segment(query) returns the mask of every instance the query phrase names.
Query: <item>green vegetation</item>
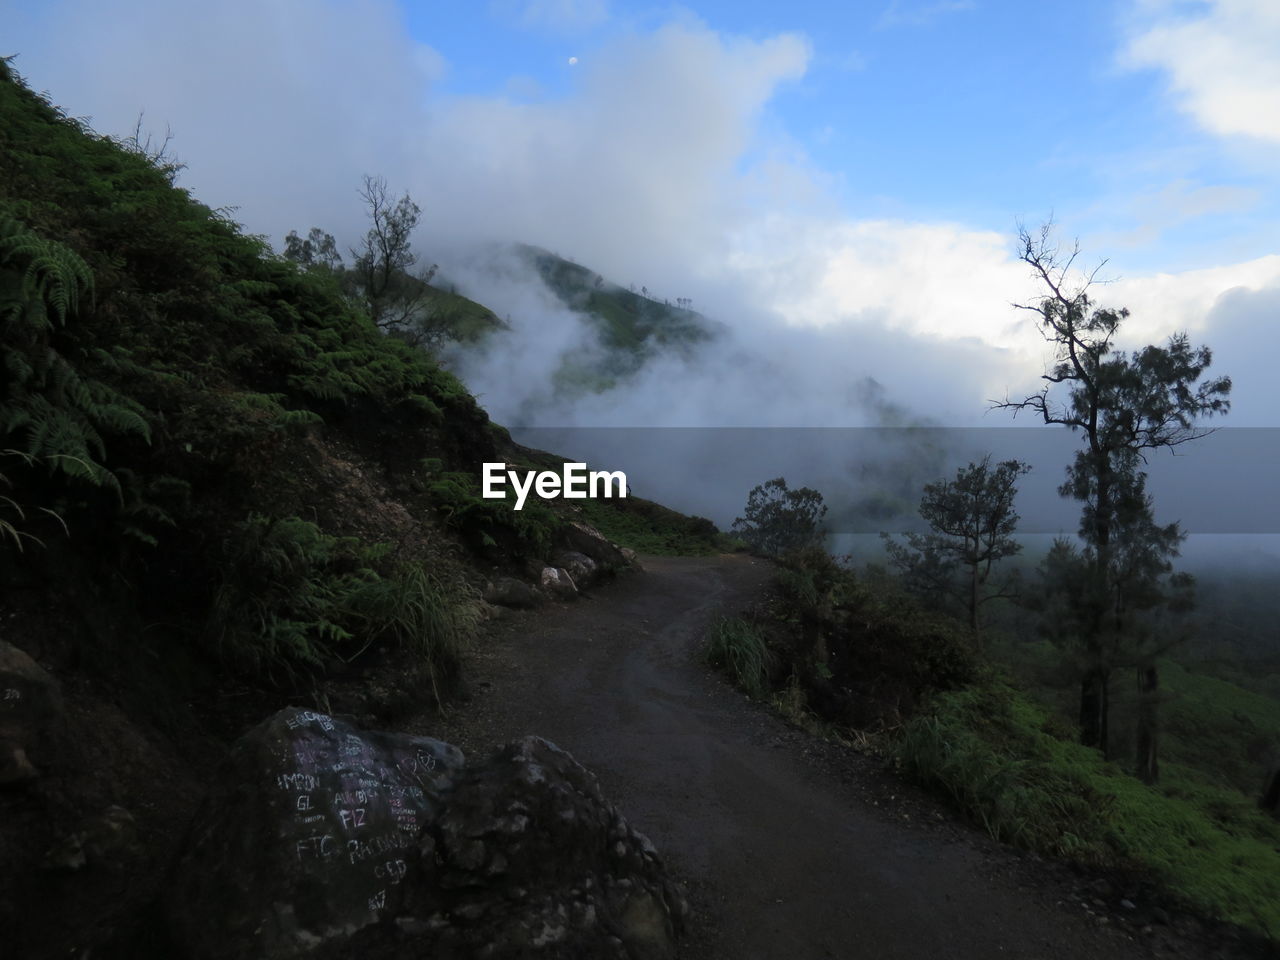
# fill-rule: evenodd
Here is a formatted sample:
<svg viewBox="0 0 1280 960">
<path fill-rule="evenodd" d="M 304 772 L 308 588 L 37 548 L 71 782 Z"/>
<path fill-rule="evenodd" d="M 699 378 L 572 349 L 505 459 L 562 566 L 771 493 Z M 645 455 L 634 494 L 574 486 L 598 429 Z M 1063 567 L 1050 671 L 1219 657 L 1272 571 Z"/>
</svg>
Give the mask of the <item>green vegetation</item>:
<svg viewBox="0 0 1280 960">
<path fill-rule="evenodd" d="M 583 517 L 609 539 L 642 554 L 674 556 L 699 556 L 712 555 L 728 549 L 730 544 L 709 519 L 684 515 L 653 502 L 629 495 L 626 499 L 587 499 L 579 502 Z"/>
<path fill-rule="evenodd" d="M 335 281 L 347 299 L 360 308 L 378 328 L 413 346 L 436 350 L 447 341 L 474 343 L 506 325 L 489 310 L 436 282 L 437 265 L 415 271 L 418 257 L 409 240 L 420 219 L 420 209 L 407 194 L 393 199 L 383 178 L 365 175 L 360 193 L 371 224 L 359 248 L 350 251 L 354 263 L 346 267 L 332 235 L 314 226 L 305 239 L 292 230 L 284 240 L 284 258 L 311 272 L 317 272 Z"/>
<path fill-rule="evenodd" d="M 1161 714 L 1162 753 L 1171 763 L 1198 773 L 1205 783 L 1235 789 L 1247 797 L 1255 797 L 1261 789 L 1280 740 L 1280 701 L 1165 657 L 1160 662 L 1163 702 Z M 992 651 L 993 657 L 1009 667 L 1021 687 L 1063 719 L 1071 716 L 1073 689 L 1069 670 L 1063 668 L 1061 652 L 1045 641 L 1015 643 L 1007 638 Z M 1124 734 L 1135 726 L 1137 705 L 1132 698 L 1119 698 L 1113 708 L 1116 729 Z"/>
<path fill-rule="evenodd" d="M 439 472 L 442 462 L 433 459 L 424 462 L 431 476 L 428 489 L 446 523 L 460 533 L 476 550 L 500 556 L 505 555 L 541 557 L 550 549 L 553 536 L 561 521 L 543 502 L 531 500 L 518 512 L 511 507 L 516 497 L 509 487 L 504 487 L 504 499 L 484 499 L 481 494 L 481 482 L 477 472 Z"/>
<path fill-rule="evenodd" d="M 357 538 L 326 535 L 316 525 L 297 518 L 273 519 L 255 516 L 232 527 L 223 549 L 222 579 L 214 594 L 209 622 L 210 639 L 226 662 L 246 673 L 292 672 L 307 667 L 321 668 L 353 658 L 375 642 L 390 641 L 409 649 L 429 677 L 439 699 L 437 678 L 450 679 L 457 673 L 462 644 L 474 625 L 474 613 L 420 565 L 404 564 L 382 577 L 375 568 L 388 552 L 385 547 L 365 547 Z"/>
<path fill-rule="evenodd" d="M 976 639 L 980 639 L 980 614 L 984 604 L 1011 596 L 1015 580 L 1011 574 L 998 583 L 990 579 L 995 563 L 1017 554 L 1022 547 L 1012 536 L 1019 518 L 1013 506 L 1017 479 L 1031 469 L 1024 463 L 1011 459 L 992 468 L 990 455 L 957 471 L 954 480 L 941 480 L 925 485 L 919 511 L 932 530 L 926 535 L 907 532 L 905 546 L 882 534 L 889 560 L 900 572 L 905 583 L 920 594 L 935 592 L 957 597 L 966 612 L 968 624 Z"/>
<path fill-rule="evenodd" d="M 752 696 L 766 699 L 789 720 L 822 735 L 873 744 L 906 776 L 939 792 L 996 839 L 1128 878 L 1134 885 L 1152 885 L 1191 910 L 1275 938 L 1280 935 L 1280 822 L 1258 808 L 1257 799 L 1280 739 L 1280 702 L 1162 659 L 1162 773 L 1159 784 L 1143 784 L 1132 761 L 1123 765 L 1080 743 L 1075 714 L 1078 679 L 1061 650 L 1045 640 L 1019 641 L 993 624 L 992 641 L 983 657 L 973 651 L 971 633 L 960 620 L 925 609 L 898 579 L 871 569 L 859 575 L 817 548 L 784 556 L 768 602 L 744 617 L 719 621 L 708 636 L 707 658 Z M 1111 705 L 1116 735 L 1126 735 L 1137 726 L 1138 699 L 1119 697 Z M 1007 678 L 998 662 L 1008 663 L 1018 679 Z"/>
<path fill-rule="evenodd" d="M 821 494 L 811 488 L 805 487 L 789 490 L 785 478 L 779 477 L 766 482 L 750 490 L 743 517 L 734 519 L 731 531 L 745 542 L 752 551 L 767 556 L 776 556 L 820 542 L 823 535 L 821 524 L 827 510 Z"/>
<path fill-rule="evenodd" d="M 762 630 L 755 624 L 742 618 L 722 618 L 713 627 L 705 652 L 705 660 L 713 666 L 724 670 L 737 686 L 753 697 L 764 697 L 769 691 L 769 680 L 773 659 Z"/>
<path fill-rule="evenodd" d="M 1189 670 L 1169 659 L 1161 663 L 1161 673 L 1168 700 L 1163 712 L 1163 751 L 1170 762 L 1198 771 L 1207 782 L 1231 786 L 1249 797 L 1258 793 L 1269 770 L 1268 754 L 1280 747 L 1280 701 L 1245 690 L 1235 684 Z"/>
<path fill-rule="evenodd" d="M 445 289 L 438 283 L 431 287 L 426 297 L 425 310 L 431 320 L 432 327 L 441 330 L 443 338 L 466 344 L 478 343 L 496 331 L 503 329 L 507 326 L 492 310 L 450 289 Z"/>
<path fill-rule="evenodd" d="M 898 747 L 898 759 L 907 775 L 945 791 L 995 837 L 1032 849 L 1093 865 L 1120 870 L 1161 886 L 1198 911 L 1274 937 L 1280 934 L 1280 823 L 1259 811 L 1250 799 L 1237 791 L 1206 783 L 1202 773 L 1169 759 L 1160 786 L 1149 786 L 1102 759 L 1097 752 L 1073 742 L 1076 731 L 1001 680 L 988 680 L 984 684 L 941 695 L 905 728 Z"/>
<path fill-rule="evenodd" d="M 1158 780 L 1158 657 L 1168 646 L 1155 622 L 1163 616 L 1183 612 L 1189 607 L 1191 578 L 1172 569 L 1185 535 L 1177 523 L 1157 525 L 1144 469 L 1149 452 L 1176 448 L 1207 433 L 1197 422 L 1230 411 L 1230 377 L 1207 378 L 1212 356 L 1208 347 L 1192 347 L 1186 333 L 1173 334 L 1165 347 L 1150 345 L 1127 356 L 1113 342 L 1129 311 L 1095 307 L 1088 292 L 1094 274 L 1072 289 L 1071 268 L 1079 249 L 1063 259 L 1051 241 L 1051 224 L 1045 224 L 1037 238 L 1020 231 L 1021 259 L 1048 291 L 1022 308 L 1034 314 L 1045 341 L 1053 347 L 1053 364 L 1040 391 L 1020 401 L 995 404 L 996 408 L 1030 412 L 1045 423 L 1064 426 L 1084 439 L 1058 492 L 1081 503 L 1080 546 L 1061 538 L 1045 562 L 1044 619 L 1058 643 L 1075 648 L 1080 658 L 1080 741 L 1109 755 L 1113 748 L 1109 727 L 1112 670 L 1126 663 L 1137 663 L 1137 684 L 1142 700 L 1135 737 L 1139 773 L 1148 783 Z"/>
<path fill-rule="evenodd" d="M 831 723 L 858 730 L 895 729 L 931 691 L 954 689 L 972 679 L 976 670 L 967 631 L 955 621 L 925 610 L 907 594 L 864 582 L 820 548 L 814 547 L 784 555 L 770 602 L 751 616 L 751 634 L 763 637 L 769 655 L 762 660 L 770 665 L 761 692 L 795 700 L 798 690 L 814 714 Z M 736 661 L 717 660 L 733 666 Z"/>
<path fill-rule="evenodd" d="M 716 336 L 712 323 L 686 306 L 687 301 L 677 297 L 677 306 L 649 295 L 647 290 L 638 292 L 617 286 L 592 271 L 540 248 L 520 244 L 516 249 L 536 270 L 551 291 L 567 306 L 585 316 L 598 335 L 603 354 L 584 345 L 582 352 L 568 357 L 554 376 L 556 387 L 566 393 L 604 392 L 641 368 L 648 359 L 663 351 L 686 352 Z"/>
<path fill-rule="evenodd" d="M 6 371 L 0 401 L 0 583 L 58 598 L 66 641 L 81 659 L 128 679 L 171 662 L 215 687 L 230 674 L 268 682 L 295 682 L 387 640 L 414 650 L 432 683 L 451 676 L 472 621 L 461 568 L 435 527 L 453 527 L 483 543 L 502 511 L 479 518 L 458 478 L 477 476 L 479 463 L 497 458 L 502 437 L 458 380 L 399 337 L 384 334 L 331 268 L 322 237 L 312 237 L 308 264 L 293 263 L 172 184 L 175 168 L 131 144 L 99 137 L 25 87 L 6 63 L 0 66 L 0 339 Z M 545 550 L 554 523 L 527 510 L 500 532 L 514 554 Z M 382 478 L 400 492 L 396 504 L 383 503 Z M 462 312 L 461 298 L 432 291 Z"/>
</svg>

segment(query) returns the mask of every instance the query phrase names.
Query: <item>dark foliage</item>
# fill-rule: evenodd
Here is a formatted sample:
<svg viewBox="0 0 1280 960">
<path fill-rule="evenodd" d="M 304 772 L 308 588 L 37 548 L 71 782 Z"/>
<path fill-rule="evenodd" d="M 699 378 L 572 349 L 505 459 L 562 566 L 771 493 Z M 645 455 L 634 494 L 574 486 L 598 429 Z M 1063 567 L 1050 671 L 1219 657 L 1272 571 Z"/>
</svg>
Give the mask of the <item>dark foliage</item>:
<svg viewBox="0 0 1280 960">
<path fill-rule="evenodd" d="M 348 655 L 376 626 L 353 606 L 375 581 L 400 582 L 413 555 L 371 554 L 381 529 L 363 529 L 332 503 L 322 516 L 317 503 L 333 499 L 326 479 L 326 443 L 335 438 L 412 481 L 413 466 L 432 456 L 451 470 L 472 470 L 495 453 L 486 417 L 458 381 L 418 349 L 385 334 L 341 290 L 332 269 L 302 269 L 173 185 L 173 162 L 96 135 L 31 91 L 4 62 L 0 67 L 0 341 L 4 370 L 0 399 L 0 471 L 6 481 L 0 507 L 0 575 L 6 583 L 55 592 L 65 610 L 84 624 L 79 640 L 123 670 L 134 657 L 165 655 L 177 642 L 255 672 L 268 664 L 301 665 Z M 322 265 L 337 256 L 320 235 L 298 243 L 296 253 Z M 436 506 L 428 494 L 419 500 L 427 520 Z M 251 610 L 256 626 L 241 622 Z"/>
<path fill-rule="evenodd" d="M 743 517 L 735 518 L 730 532 L 739 537 L 755 552 L 769 556 L 778 556 L 788 551 L 802 549 L 819 541 L 822 536 L 821 522 L 827 511 L 820 492 L 806 487 L 790 490 L 784 477 L 779 477 L 753 488 L 749 494 Z"/>
</svg>

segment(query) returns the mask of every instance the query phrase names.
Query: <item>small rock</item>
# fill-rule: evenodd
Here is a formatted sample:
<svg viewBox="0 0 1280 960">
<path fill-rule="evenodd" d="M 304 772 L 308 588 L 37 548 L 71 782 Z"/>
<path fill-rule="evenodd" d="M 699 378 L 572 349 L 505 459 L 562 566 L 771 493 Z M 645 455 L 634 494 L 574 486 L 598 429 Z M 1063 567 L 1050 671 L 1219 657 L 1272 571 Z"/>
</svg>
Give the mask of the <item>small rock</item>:
<svg viewBox="0 0 1280 960">
<path fill-rule="evenodd" d="M 544 567 L 541 574 L 541 584 L 544 590 L 556 598 L 564 600 L 577 598 L 578 591 L 573 579 L 566 569 L 555 567 Z"/>
<path fill-rule="evenodd" d="M 482 618 L 486 620 L 498 620 L 506 618 L 509 614 L 509 609 L 486 601 L 482 601 L 479 605 L 479 611 Z"/>
<path fill-rule="evenodd" d="M 1136 905 L 1132 901 L 1128 899 L 1122 899 L 1120 902 L 1120 906 L 1126 910 L 1132 911 L 1136 909 Z"/>
<path fill-rule="evenodd" d="M 605 570 L 612 571 L 626 564 L 622 548 L 611 542 L 592 526 L 579 521 L 573 521 L 560 531 L 559 538 L 564 547 L 568 550 L 580 553 L 588 557 Z"/>
<path fill-rule="evenodd" d="M 552 557 L 553 564 L 566 570 L 579 588 L 586 586 L 598 579 L 601 571 L 597 563 L 586 555 L 576 551 L 567 550 L 555 553 Z"/>
</svg>

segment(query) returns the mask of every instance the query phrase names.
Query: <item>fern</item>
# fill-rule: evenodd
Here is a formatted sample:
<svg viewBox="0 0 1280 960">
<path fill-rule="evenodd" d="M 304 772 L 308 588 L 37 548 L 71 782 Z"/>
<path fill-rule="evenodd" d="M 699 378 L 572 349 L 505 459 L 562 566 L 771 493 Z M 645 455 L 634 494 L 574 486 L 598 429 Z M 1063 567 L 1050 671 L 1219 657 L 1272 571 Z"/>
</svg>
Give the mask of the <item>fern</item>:
<svg viewBox="0 0 1280 960">
<path fill-rule="evenodd" d="M 6 394 L 0 398 L 0 427 L 9 442 L 23 436 L 22 452 L 68 479 L 119 491 L 119 483 L 104 463 L 107 454 L 104 434 L 133 435 L 150 442 L 150 429 L 139 404 L 102 383 L 84 378 L 55 345 L 54 328 L 67 327 L 85 295 L 92 295 L 95 278 L 84 260 L 64 245 L 40 236 L 10 216 L 0 218 L 0 319 L 6 367 L 11 376 Z"/>
<path fill-rule="evenodd" d="M 0 288 L 0 320 L 7 322 L 21 321 L 39 327 L 49 327 L 51 319 L 64 326 L 70 314 L 76 312 L 81 295 L 93 291 L 93 275 L 84 260 L 65 246 L 39 236 L 16 219 L 4 218 L 0 220 L 0 268 L 7 272 L 7 281 Z M 16 286 L 12 278 L 17 275 Z"/>
</svg>

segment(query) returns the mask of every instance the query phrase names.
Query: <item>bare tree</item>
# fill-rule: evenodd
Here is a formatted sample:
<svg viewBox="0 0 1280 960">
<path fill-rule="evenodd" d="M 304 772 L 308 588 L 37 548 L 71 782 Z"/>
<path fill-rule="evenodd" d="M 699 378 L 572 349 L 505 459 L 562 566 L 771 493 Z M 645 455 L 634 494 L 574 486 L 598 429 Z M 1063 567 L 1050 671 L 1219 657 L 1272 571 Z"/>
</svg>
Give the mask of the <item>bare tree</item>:
<svg viewBox="0 0 1280 960">
<path fill-rule="evenodd" d="M 440 332 L 433 327 L 430 305 L 434 296 L 430 284 L 438 268 L 434 265 L 417 275 L 411 272 L 418 259 L 410 244 L 410 238 L 420 219 L 421 210 L 407 193 L 397 199 L 390 196 L 385 178 L 365 175 L 360 193 L 368 212 L 370 226 L 360 247 L 351 251 L 354 261 L 351 273 L 357 291 L 375 324 L 384 330 L 393 331 L 417 343 L 429 343 L 439 338 Z"/>
<path fill-rule="evenodd" d="M 139 113 L 131 136 L 117 139 L 115 142 L 124 149 L 141 157 L 162 172 L 171 184 L 175 182 L 179 174 L 187 165 L 179 161 L 170 149 L 175 135 L 167 124 L 164 139 L 158 142 L 149 131 L 143 132 L 144 111 Z"/>
<path fill-rule="evenodd" d="M 1208 347 L 1193 348 L 1184 332 L 1171 336 L 1167 346 L 1149 346 L 1127 356 L 1112 346 L 1127 309 L 1095 308 L 1088 292 L 1103 264 L 1071 287 L 1071 272 L 1079 253 L 1078 245 L 1064 258 L 1050 240 L 1052 225 L 1047 223 L 1036 238 L 1020 229 L 1020 256 L 1047 291 L 1031 303 L 1014 305 L 1033 314 L 1054 353 L 1041 390 L 1019 401 L 994 402 L 995 408 L 1034 413 L 1047 424 L 1061 425 L 1084 436 L 1084 448 L 1078 451 L 1059 492 L 1083 503 L 1080 536 L 1084 544 L 1080 589 L 1074 599 L 1085 656 L 1080 695 L 1081 742 L 1108 751 L 1109 678 L 1118 647 L 1133 628 L 1133 614 L 1174 600 L 1156 586 L 1182 538 L 1176 524 L 1157 527 L 1141 468 L 1149 451 L 1174 448 L 1209 433 L 1196 425 L 1197 419 L 1229 411 L 1230 378 L 1200 380 L 1212 361 Z M 1149 694 L 1155 689 L 1153 660 L 1144 670 L 1142 683 Z"/>
</svg>

